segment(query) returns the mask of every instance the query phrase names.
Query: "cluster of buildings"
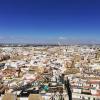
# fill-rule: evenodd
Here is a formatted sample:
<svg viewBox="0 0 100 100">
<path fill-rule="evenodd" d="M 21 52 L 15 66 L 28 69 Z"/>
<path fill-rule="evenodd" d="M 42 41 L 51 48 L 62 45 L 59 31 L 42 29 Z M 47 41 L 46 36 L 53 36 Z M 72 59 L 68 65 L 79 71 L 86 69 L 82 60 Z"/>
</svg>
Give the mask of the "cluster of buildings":
<svg viewBox="0 0 100 100">
<path fill-rule="evenodd" d="M 81 46 L 76 45 L 72 46 L 44 46 L 32 47 L 34 46 L 26 47 L 0 47 L 0 94 L 10 94 L 8 93 L 16 94 L 20 97 L 24 96 L 28 96 L 33 93 L 33 94 L 37 94 L 38 93 L 42 95 L 47 99 L 44 100 L 49 100 L 49 98 L 54 97 L 54 93 L 61 95 L 59 94 L 63 95 L 64 100 L 67 100 L 67 94 L 65 90 L 64 86 L 61 82 L 60 76 L 62 76 L 62 73 L 65 77 L 67 76 L 70 81 L 72 93 L 73 93 L 72 97 L 77 100 L 95 100 L 100 100 L 100 47 L 98 46 L 87 46 L 85 45 Z M 57 97 L 55 98 L 61 98 L 59 97 L 55 96 Z M 61 99 L 57 99 L 55 100 L 59 100 Z"/>
</svg>

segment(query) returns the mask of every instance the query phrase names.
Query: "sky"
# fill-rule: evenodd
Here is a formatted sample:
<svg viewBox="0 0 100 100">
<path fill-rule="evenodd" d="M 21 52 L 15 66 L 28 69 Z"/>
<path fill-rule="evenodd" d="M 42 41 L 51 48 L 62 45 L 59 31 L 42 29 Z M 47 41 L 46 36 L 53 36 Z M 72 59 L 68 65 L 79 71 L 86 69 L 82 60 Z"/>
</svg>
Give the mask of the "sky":
<svg viewBox="0 0 100 100">
<path fill-rule="evenodd" d="M 0 0 L 0 43 L 58 43 L 58 41 L 62 43 L 100 43 L 100 0 Z"/>
</svg>

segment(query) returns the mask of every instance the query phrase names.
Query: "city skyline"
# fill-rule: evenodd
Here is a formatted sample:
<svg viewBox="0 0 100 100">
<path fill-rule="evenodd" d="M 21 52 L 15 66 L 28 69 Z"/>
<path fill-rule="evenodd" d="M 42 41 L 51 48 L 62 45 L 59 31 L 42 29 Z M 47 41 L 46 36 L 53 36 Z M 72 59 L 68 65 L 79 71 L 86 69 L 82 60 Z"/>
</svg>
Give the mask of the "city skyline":
<svg viewBox="0 0 100 100">
<path fill-rule="evenodd" d="M 100 43 L 100 38 L 99 40 L 100 32 L 100 5 L 100 1 L 98 0 L 71 0 L 73 1 L 67 0 L 14 0 L 1 0 L 0 3 L 0 43 L 58 43 L 59 40 L 62 43 Z"/>
</svg>

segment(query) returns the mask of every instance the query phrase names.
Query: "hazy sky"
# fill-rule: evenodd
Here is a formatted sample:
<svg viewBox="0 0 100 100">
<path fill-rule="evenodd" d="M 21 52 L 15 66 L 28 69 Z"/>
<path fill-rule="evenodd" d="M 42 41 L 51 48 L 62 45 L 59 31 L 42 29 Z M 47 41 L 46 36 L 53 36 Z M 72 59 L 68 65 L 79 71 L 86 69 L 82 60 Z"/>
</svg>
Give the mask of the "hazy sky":
<svg viewBox="0 0 100 100">
<path fill-rule="evenodd" d="M 26 42 L 31 43 L 38 42 L 42 43 L 46 42 L 51 43 L 56 43 L 57 41 L 66 42 L 81 42 L 90 42 L 94 43 L 95 42 L 100 43 L 100 0 L 0 0 L 0 42 Z"/>
</svg>

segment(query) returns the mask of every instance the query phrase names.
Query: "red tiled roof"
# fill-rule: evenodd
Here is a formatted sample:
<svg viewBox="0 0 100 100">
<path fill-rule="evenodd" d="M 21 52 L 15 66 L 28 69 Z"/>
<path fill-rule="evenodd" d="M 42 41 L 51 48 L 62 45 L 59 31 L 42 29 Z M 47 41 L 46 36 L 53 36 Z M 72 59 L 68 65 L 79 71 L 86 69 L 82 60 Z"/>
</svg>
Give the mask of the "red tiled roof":
<svg viewBox="0 0 100 100">
<path fill-rule="evenodd" d="M 100 94 L 94 94 L 96 95 L 92 95 L 95 96 L 100 96 Z"/>
<path fill-rule="evenodd" d="M 91 88 L 91 86 L 83 86 L 83 88 L 88 89 L 86 88 Z"/>
<path fill-rule="evenodd" d="M 100 84 L 100 81 L 90 81 L 86 83 L 93 84 Z"/>
</svg>

